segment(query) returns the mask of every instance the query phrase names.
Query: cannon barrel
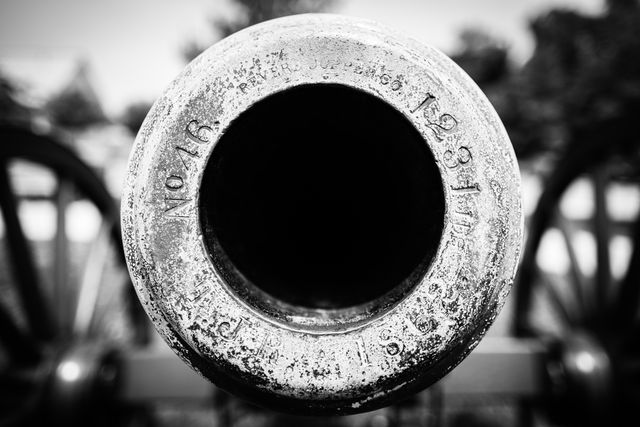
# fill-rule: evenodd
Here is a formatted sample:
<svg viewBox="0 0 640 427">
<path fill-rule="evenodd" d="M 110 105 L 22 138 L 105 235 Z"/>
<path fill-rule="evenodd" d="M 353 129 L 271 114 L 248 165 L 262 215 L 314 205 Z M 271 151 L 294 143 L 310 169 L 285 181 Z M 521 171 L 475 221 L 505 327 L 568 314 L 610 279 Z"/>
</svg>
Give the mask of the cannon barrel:
<svg viewBox="0 0 640 427">
<path fill-rule="evenodd" d="M 264 406 L 297 413 L 352 413 L 378 408 L 429 386 L 455 367 L 478 343 L 502 306 L 512 284 L 520 252 L 522 231 L 519 172 L 511 144 L 494 109 L 472 80 L 445 55 L 372 22 L 330 15 L 301 15 L 262 23 L 235 34 L 209 48 L 180 74 L 150 111 L 134 144 L 122 201 L 122 229 L 129 270 L 140 299 L 161 335 L 186 363 L 220 387 Z"/>
</svg>

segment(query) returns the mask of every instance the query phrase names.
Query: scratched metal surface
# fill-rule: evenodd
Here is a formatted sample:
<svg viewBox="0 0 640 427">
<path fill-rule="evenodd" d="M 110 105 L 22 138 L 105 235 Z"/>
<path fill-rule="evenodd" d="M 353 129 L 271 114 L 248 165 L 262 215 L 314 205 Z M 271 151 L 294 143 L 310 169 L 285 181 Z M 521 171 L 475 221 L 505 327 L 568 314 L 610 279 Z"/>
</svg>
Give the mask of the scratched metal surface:
<svg viewBox="0 0 640 427">
<path fill-rule="evenodd" d="M 129 268 L 139 296 L 161 335 L 186 363 L 218 385 L 253 401 L 289 412 L 350 413 L 373 409 L 426 387 L 455 367 L 481 339 L 503 304 L 512 284 L 521 248 L 522 222 L 519 173 L 511 144 L 494 109 L 471 79 L 445 55 L 373 22 L 331 15 L 300 15 L 263 23 L 239 32 L 209 48 L 183 71 L 155 104 L 144 123 L 132 151 L 122 204 L 123 235 Z M 203 243 L 197 203 L 202 175 L 213 148 L 233 119 L 261 99 L 297 85 L 328 83 L 345 85 L 381 98 L 411 121 L 434 155 L 441 175 L 446 203 L 443 234 L 435 257 L 426 274 L 400 300 L 373 313 L 357 309 L 350 314 L 319 310 L 262 312 L 242 299 L 222 280 Z"/>
</svg>

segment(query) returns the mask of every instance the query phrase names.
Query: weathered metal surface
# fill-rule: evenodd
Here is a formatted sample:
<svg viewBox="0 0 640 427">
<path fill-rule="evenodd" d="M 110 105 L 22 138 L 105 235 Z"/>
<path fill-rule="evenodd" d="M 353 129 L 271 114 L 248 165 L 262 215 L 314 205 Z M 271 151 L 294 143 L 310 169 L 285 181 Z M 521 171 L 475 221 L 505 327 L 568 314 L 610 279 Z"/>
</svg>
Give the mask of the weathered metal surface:
<svg viewBox="0 0 640 427">
<path fill-rule="evenodd" d="M 426 387 L 449 372 L 476 346 L 503 304 L 511 286 L 520 252 L 522 229 L 519 173 L 509 139 L 493 108 L 471 79 L 443 54 L 371 22 L 329 15 L 304 15 L 276 20 L 252 27 L 219 42 L 189 64 L 152 108 L 137 138 L 131 157 L 122 203 L 123 235 L 128 264 L 137 292 L 159 332 L 186 363 L 218 385 L 245 398 L 286 411 L 350 413 L 373 409 Z M 436 255 L 425 275 L 398 300 L 374 313 L 313 309 L 275 314 L 261 311 L 238 295 L 224 280 L 212 261 L 203 242 L 198 201 L 202 175 L 215 145 L 233 120 L 262 98 L 301 85 L 320 85 L 328 83 L 348 86 L 382 99 L 406 117 L 417 129 L 434 156 L 441 176 L 446 206 L 442 235 Z"/>
<path fill-rule="evenodd" d="M 518 398 L 538 399 L 546 397 L 549 391 L 545 384 L 547 357 L 547 347 L 539 341 L 528 339 L 521 339 L 501 337 L 488 337 L 483 339 L 462 363 L 437 383 L 438 390 L 446 397 L 475 395 L 484 397 L 491 396 L 507 396 L 511 399 Z M 154 349 L 132 350 L 122 354 L 123 367 L 123 376 L 121 396 L 125 401 L 140 402 L 148 402 L 160 400 L 176 400 L 209 401 L 217 391 L 208 381 L 192 371 L 164 346 Z"/>
</svg>

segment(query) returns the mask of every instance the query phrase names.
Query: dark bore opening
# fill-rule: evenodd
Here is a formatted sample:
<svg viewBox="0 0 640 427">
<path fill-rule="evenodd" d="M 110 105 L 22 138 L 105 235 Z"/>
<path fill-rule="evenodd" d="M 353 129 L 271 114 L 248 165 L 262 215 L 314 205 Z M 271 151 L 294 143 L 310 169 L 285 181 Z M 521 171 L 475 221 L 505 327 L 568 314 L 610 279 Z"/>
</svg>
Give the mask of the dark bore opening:
<svg viewBox="0 0 640 427">
<path fill-rule="evenodd" d="M 255 287 L 286 303 L 311 308 L 342 308 L 370 302 L 424 274 L 439 245 L 444 219 L 444 196 L 439 172 L 430 151 L 420 135 L 408 120 L 388 104 L 373 96 L 345 86 L 324 84 L 302 86 L 275 94 L 255 104 L 232 123 L 216 146 L 206 168 L 200 191 L 200 211 L 205 243 L 217 267 L 233 288 L 242 295 L 250 295 Z"/>
</svg>

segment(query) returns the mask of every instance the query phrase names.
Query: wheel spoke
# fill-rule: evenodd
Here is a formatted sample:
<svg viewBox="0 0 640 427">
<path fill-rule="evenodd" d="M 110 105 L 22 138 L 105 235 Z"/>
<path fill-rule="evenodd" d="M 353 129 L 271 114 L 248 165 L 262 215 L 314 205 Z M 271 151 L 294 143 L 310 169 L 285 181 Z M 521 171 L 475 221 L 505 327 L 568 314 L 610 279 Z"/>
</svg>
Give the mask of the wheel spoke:
<svg viewBox="0 0 640 427">
<path fill-rule="evenodd" d="M 558 292 L 557 288 L 551 280 L 548 275 L 543 273 L 539 275 L 540 279 L 552 305 L 555 310 L 562 318 L 567 326 L 571 327 L 575 325 L 576 323 L 575 315 L 572 308 L 568 307 L 564 300 Z"/>
<path fill-rule="evenodd" d="M 8 171 L 8 164 L 4 161 L 0 161 L 0 205 L 5 223 L 5 229 L 10 259 L 22 304 L 25 312 L 29 328 L 38 339 L 51 340 L 56 334 L 55 324 L 46 304 L 37 277 L 35 264 L 18 216 L 16 200 L 11 187 Z"/>
<path fill-rule="evenodd" d="M 538 201 L 536 208 L 530 219 L 529 228 L 529 233 L 518 277 L 518 283 L 514 290 L 516 303 L 514 330 L 516 336 L 526 335 L 530 330 L 529 324 L 530 308 L 534 279 L 538 273 L 536 265 L 536 254 L 542 237 L 553 218 L 553 214 L 562 195 L 568 186 L 590 163 L 592 159 L 598 158 L 599 151 L 602 146 L 595 144 L 589 144 L 585 146 L 581 145 L 579 150 L 568 150 L 558 162 L 552 173 L 546 181 L 546 186 Z"/>
<path fill-rule="evenodd" d="M 596 306 L 602 312 L 606 307 L 606 303 L 608 299 L 608 293 L 611 288 L 612 277 L 611 273 L 609 247 L 610 237 L 610 220 L 607 209 L 606 198 L 606 173 L 603 168 L 599 168 L 593 175 L 594 185 L 595 214 L 594 215 L 594 234 L 596 241 L 597 255 L 596 278 Z"/>
<path fill-rule="evenodd" d="M 569 259 L 570 265 L 570 282 L 576 302 L 577 307 L 579 307 L 579 316 L 586 317 L 590 308 L 588 300 L 585 291 L 587 280 L 580 268 L 574 245 L 575 228 L 557 209 L 556 216 L 557 227 L 560 231 L 563 238 Z"/>
<path fill-rule="evenodd" d="M 625 327 L 633 322 L 638 313 L 638 308 L 640 304 L 640 218 L 638 218 L 634 227 L 633 244 L 633 251 L 631 256 L 626 274 L 620 285 L 619 291 L 613 305 L 611 307 L 612 313 L 618 327 Z"/>
<path fill-rule="evenodd" d="M 74 189 L 72 183 L 63 179 L 58 176 L 58 188 L 54 199 L 56 206 L 56 225 L 54 263 L 54 308 L 59 324 L 60 334 L 65 337 L 70 337 L 71 333 L 72 325 L 71 313 L 74 293 L 72 287 L 73 283 L 70 282 L 69 253 L 69 243 L 66 231 L 67 209 L 72 199 Z"/>
<path fill-rule="evenodd" d="M 102 221 L 97 235 L 90 249 L 81 280 L 73 326 L 74 335 L 78 337 L 83 337 L 88 336 L 94 315 L 99 294 L 99 290 L 107 260 L 109 247 L 110 243 L 109 239 L 112 227 L 111 221 Z"/>
<path fill-rule="evenodd" d="M 23 331 L 19 329 L 14 320 L 4 308 L 0 306 L 0 342 L 11 360 L 16 364 L 29 365 L 33 365 L 39 361 L 41 355 L 36 342 L 26 335 Z"/>
</svg>

